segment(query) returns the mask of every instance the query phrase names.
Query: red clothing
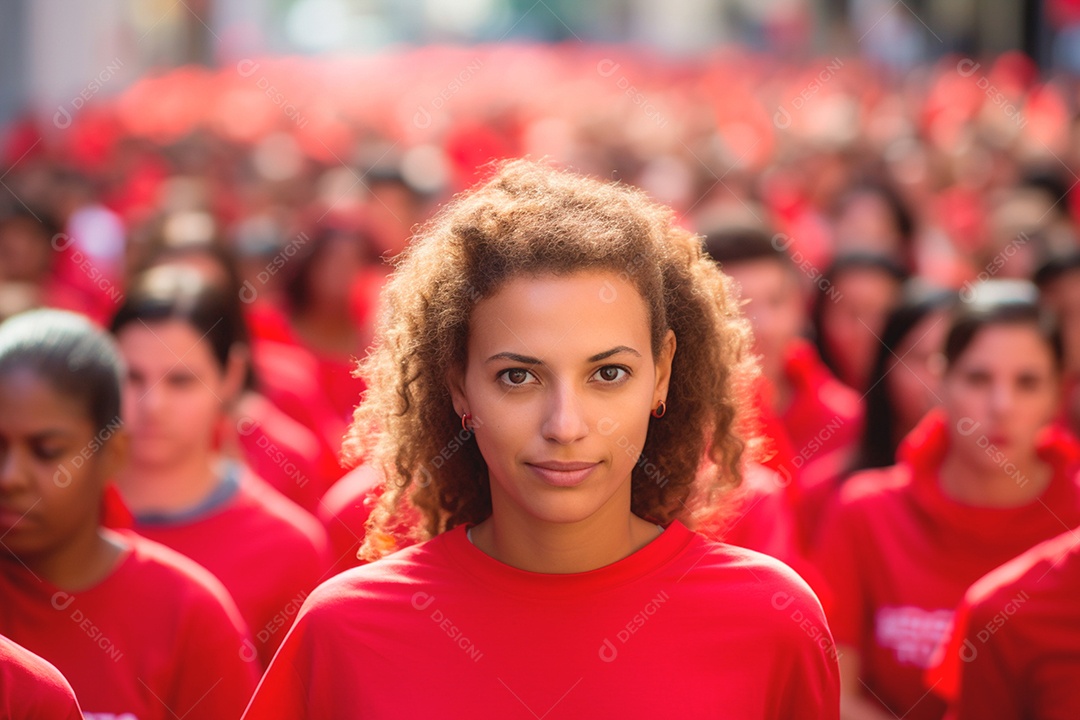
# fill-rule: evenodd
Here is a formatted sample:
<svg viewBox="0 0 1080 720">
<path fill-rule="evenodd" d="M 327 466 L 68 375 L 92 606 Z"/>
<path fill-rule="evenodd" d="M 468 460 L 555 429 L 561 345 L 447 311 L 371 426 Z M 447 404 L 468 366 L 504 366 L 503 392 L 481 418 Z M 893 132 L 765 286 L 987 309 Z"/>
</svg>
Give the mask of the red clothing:
<svg viewBox="0 0 1080 720">
<path fill-rule="evenodd" d="M 787 481 L 779 474 L 761 465 L 751 463 L 744 468 L 742 484 L 725 498 L 721 514 L 717 521 L 704 524 L 699 530 L 711 538 L 769 555 L 793 567 L 797 564 L 797 558 L 794 516 L 786 492 Z"/>
<path fill-rule="evenodd" d="M 268 663 L 307 594 L 324 579 L 330 563 L 328 544 L 324 530 L 313 517 L 286 499 L 247 470 L 227 496 L 195 516 L 165 517 L 135 516 L 135 529 L 141 534 L 176 550 L 199 563 L 219 579 L 232 596 L 251 631 L 256 645 L 247 651 L 253 656 L 257 653 L 264 665 Z M 238 466 L 230 463 L 232 473 Z"/>
<path fill-rule="evenodd" d="M 335 574 L 364 563 L 357 557 L 365 532 L 365 526 L 373 506 L 381 494 L 381 476 L 373 467 L 361 465 L 351 471 L 326 492 L 319 506 L 317 516 L 326 529 L 335 560 L 333 570 Z"/>
<path fill-rule="evenodd" d="M 325 452 L 322 444 L 315 434 L 282 411 L 265 397 L 256 393 L 245 393 L 234 413 L 235 440 L 243 454 L 244 459 L 253 472 L 285 496 L 309 512 L 314 513 L 324 492 L 343 472 L 335 457 Z"/>
<path fill-rule="evenodd" d="M 254 665 L 240 656 L 246 637 L 246 627 L 224 588 L 203 569 L 178 554 L 129 532 L 116 534 L 130 549 L 106 579 L 86 590 L 69 593 L 41 579 L 15 560 L 0 561 L 0 632 L 54 664 L 70 682 L 87 716 L 132 717 L 142 720 L 173 720 L 177 717 L 234 718 L 240 713 L 257 679 Z"/>
<path fill-rule="evenodd" d="M 1022 720 L 1028 718 L 1043 720 L 1074 720 L 1080 717 L 1080 614 L 1080 534 L 1074 529 L 1039 545 L 988 574 L 969 589 L 958 611 L 952 638 L 939 658 L 942 662 L 927 675 L 936 692 L 951 700 L 950 720 Z"/>
<path fill-rule="evenodd" d="M 848 470 L 861 435 L 864 416 L 862 400 L 859 394 L 834 377 L 810 343 L 801 339 L 792 343 L 785 361 L 785 372 L 791 387 L 791 402 L 777 415 L 787 432 L 793 454 L 790 467 L 778 470 L 782 475 L 793 479 L 797 485 L 793 496 L 802 549 L 809 548 L 817 532 L 821 516 L 840 479 Z"/>
<path fill-rule="evenodd" d="M 0 720 L 20 720 L 29 719 L 54 720 L 84 720 L 74 692 L 62 674 L 51 664 L 5 637 L 0 636 Z"/>
<path fill-rule="evenodd" d="M 621 561 L 589 572 L 560 575 L 525 572 L 497 561 L 470 544 L 462 525 L 433 539 L 335 577 L 312 594 L 247 709 L 245 720 L 435 717 L 562 718 L 641 717 L 814 720 L 838 719 L 838 672 L 833 648 L 819 603 L 805 584 L 783 564 L 757 553 L 709 541 L 675 521 L 656 540 Z"/>
<path fill-rule="evenodd" d="M 987 508 L 964 505 L 946 496 L 940 488 L 938 472 L 947 448 L 948 437 L 945 414 L 936 410 L 923 419 L 900 445 L 897 466 L 858 473 L 844 485 L 823 526 L 815 560 L 830 587 L 831 606 L 827 609 L 837 644 L 855 647 L 860 653 L 867 698 L 876 697 L 895 714 L 910 720 L 938 720 L 944 715 L 944 703 L 926 690 L 923 677 L 934 650 L 946 635 L 956 606 L 969 586 L 990 570 L 1061 531 L 1063 521 L 1071 526 L 1080 524 L 1080 491 L 1075 474 L 1077 453 L 1075 440 L 1050 428 L 1039 443 L 1039 456 L 1052 465 L 1053 476 L 1049 486 L 1035 502 L 1017 508 Z"/>
</svg>

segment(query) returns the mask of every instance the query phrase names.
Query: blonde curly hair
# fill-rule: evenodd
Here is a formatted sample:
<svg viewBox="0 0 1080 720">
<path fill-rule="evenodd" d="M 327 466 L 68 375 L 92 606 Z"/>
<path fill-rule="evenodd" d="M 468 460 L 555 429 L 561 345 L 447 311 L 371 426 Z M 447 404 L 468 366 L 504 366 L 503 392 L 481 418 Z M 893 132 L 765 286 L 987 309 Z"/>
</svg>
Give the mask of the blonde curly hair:
<svg viewBox="0 0 1080 720">
<path fill-rule="evenodd" d="M 460 525 L 480 523 L 492 513 L 487 466 L 470 432 L 462 430 L 446 381 L 451 370 L 464 371 L 471 309 L 513 277 L 607 271 L 635 285 L 649 308 L 653 356 L 657 356 L 669 328 L 677 339 L 664 418 L 651 419 L 646 441 L 632 475 L 632 512 L 660 524 L 679 519 L 689 524 L 716 501 L 719 491 L 739 485 L 743 447 L 735 425 L 756 366 L 750 354 L 750 330 L 740 311 L 732 281 L 703 253 L 701 239 L 677 225 L 672 210 L 650 201 L 643 192 L 619 183 L 606 183 L 522 159 L 501 163 L 493 177 L 451 201 L 416 234 L 384 289 L 379 320 L 372 348 L 355 371 L 368 388 L 354 415 L 343 449 L 346 460 L 375 464 L 386 480 L 369 520 L 360 556 L 372 560 L 397 547 L 402 539 L 423 540 Z"/>
</svg>

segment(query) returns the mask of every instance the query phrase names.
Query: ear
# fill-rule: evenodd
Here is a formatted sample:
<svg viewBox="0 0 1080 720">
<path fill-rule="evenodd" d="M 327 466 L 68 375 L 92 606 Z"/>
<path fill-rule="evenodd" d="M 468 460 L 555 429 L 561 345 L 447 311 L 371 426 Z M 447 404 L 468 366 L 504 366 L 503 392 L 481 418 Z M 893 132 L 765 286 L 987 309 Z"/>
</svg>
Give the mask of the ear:
<svg viewBox="0 0 1080 720">
<path fill-rule="evenodd" d="M 459 416 L 469 411 L 469 404 L 465 390 L 465 372 L 463 367 L 453 367 L 446 373 L 446 385 L 451 395 L 453 404 L 455 411 Z"/>
<path fill-rule="evenodd" d="M 666 401 L 669 389 L 673 360 L 676 349 L 676 337 L 673 331 L 669 329 L 662 342 L 661 348 L 657 356 L 655 365 L 656 377 L 652 407 L 656 407 L 660 401 Z"/>
<path fill-rule="evenodd" d="M 249 363 L 250 354 L 247 345 L 238 343 L 232 346 L 224 369 L 223 388 L 223 399 L 226 406 L 230 406 L 237 401 L 243 391 Z"/>
</svg>

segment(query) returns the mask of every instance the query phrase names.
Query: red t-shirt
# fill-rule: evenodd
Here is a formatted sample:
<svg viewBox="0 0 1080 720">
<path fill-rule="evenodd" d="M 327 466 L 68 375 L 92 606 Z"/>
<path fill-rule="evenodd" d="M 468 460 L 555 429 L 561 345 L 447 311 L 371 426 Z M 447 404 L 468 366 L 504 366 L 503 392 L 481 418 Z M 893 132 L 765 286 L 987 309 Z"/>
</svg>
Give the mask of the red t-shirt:
<svg viewBox="0 0 1080 720">
<path fill-rule="evenodd" d="M 95 586 L 78 592 L 67 592 L 41 579 L 11 557 L 0 564 L 0 632 L 55 665 L 70 682 L 87 717 L 134 718 L 141 720 L 173 720 L 177 717 L 234 718 L 241 712 L 258 677 L 254 665 L 241 658 L 247 630 L 225 589 L 203 569 L 181 555 L 128 531 L 116 534 L 130 549 L 111 574 Z"/>
<path fill-rule="evenodd" d="M 0 720 L 84 720 L 73 691 L 67 681 L 53 665 L 0 634 Z"/>
<path fill-rule="evenodd" d="M 381 495 L 382 479 L 380 473 L 370 466 L 360 465 L 352 470 L 327 491 L 319 505 L 317 516 L 326 529 L 335 560 L 333 570 L 335 574 L 364 563 L 357 556 L 366 531 L 365 526 L 374 505 Z"/>
<path fill-rule="evenodd" d="M 229 493 L 204 510 L 175 517 L 135 516 L 135 529 L 141 534 L 176 550 L 199 563 L 219 579 L 232 596 L 249 627 L 255 643 L 247 652 L 251 660 L 257 654 L 264 666 L 268 663 L 305 598 L 326 576 L 330 563 L 328 543 L 325 532 L 317 520 L 246 470 L 238 477 L 239 465 L 226 463 L 234 483 Z"/>
<path fill-rule="evenodd" d="M 503 564 L 471 545 L 464 526 L 337 576 L 313 593 L 264 677 L 244 717 L 248 720 L 433 717 L 564 718 L 638 717 L 818 720 L 838 719 L 838 673 L 833 645 L 819 603 L 805 584 L 787 566 L 758 553 L 709 541 L 675 521 L 656 540 L 621 561 L 589 572 L 560 575 L 532 573 Z"/>
<path fill-rule="evenodd" d="M 867 698 L 876 698 L 890 711 L 909 720 L 939 720 L 946 707 L 924 684 L 924 675 L 936 647 L 945 639 L 955 608 L 970 585 L 986 573 L 1038 543 L 1058 534 L 1064 526 L 1080 525 L 1080 492 L 1075 473 L 1077 448 L 1074 440 L 1054 429 L 1047 430 L 1039 444 L 1039 455 L 1053 466 L 1051 484 L 1035 502 L 1016 508 L 987 508 L 964 505 L 946 496 L 940 488 L 938 472 L 947 448 L 948 436 L 944 412 L 933 411 L 900 443 L 898 465 L 859 473 L 845 484 L 825 520 L 815 560 L 830 588 L 828 613 L 837 644 L 855 647 L 861 654 L 861 676 Z"/>
<path fill-rule="evenodd" d="M 949 720 L 1023 720 L 1030 717 L 1042 720 L 1075 720 L 1080 717 L 1080 533 L 1075 529 L 1039 545 L 988 574 L 969 589 L 957 611 L 954 632 L 939 657 L 940 663 L 927 674 L 936 692 L 950 700 Z"/>
<path fill-rule="evenodd" d="M 786 491 L 788 480 L 772 470 L 756 463 L 749 463 L 744 467 L 742 484 L 727 496 L 722 510 L 717 520 L 698 527 L 701 532 L 711 538 L 769 555 L 793 567 L 797 564 L 796 538 L 794 516 Z"/>
<path fill-rule="evenodd" d="M 233 416 L 234 439 L 242 452 L 244 459 L 253 472 L 285 496 L 309 512 L 314 513 L 323 494 L 344 471 L 340 466 L 335 455 L 326 452 L 320 439 L 310 430 L 286 414 L 264 396 L 256 393 L 245 393 Z"/>
<path fill-rule="evenodd" d="M 864 409 L 860 395 L 835 378 L 808 341 L 798 340 L 792 344 L 785 359 L 785 372 L 791 385 L 791 402 L 778 415 L 787 433 L 792 454 L 791 467 L 779 468 L 781 475 L 794 480 L 797 485 L 793 498 L 800 537 L 800 548 L 808 549 L 817 533 L 821 516 L 840 479 L 848 470 L 860 438 L 864 416 Z"/>
</svg>

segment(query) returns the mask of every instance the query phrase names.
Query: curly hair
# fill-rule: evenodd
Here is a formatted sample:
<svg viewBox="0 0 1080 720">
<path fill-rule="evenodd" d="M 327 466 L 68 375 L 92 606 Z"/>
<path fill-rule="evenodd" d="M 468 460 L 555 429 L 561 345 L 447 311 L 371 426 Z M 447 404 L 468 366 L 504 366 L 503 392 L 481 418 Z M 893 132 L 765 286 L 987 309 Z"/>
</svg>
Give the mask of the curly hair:
<svg viewBox="0 0 1080 720">
<path fill-rule="evenodd" d="M 368 388 L 356 411 L 343 448 L 346 460 L 374 464 L 385 476 L 381 497 L 371 513 L 361 556 L 371 560 L 396 547 L 403 534 L 420 541 L 460 525 L 480 523 L 492 513 L 487 466 L 471 433 L 462 429 L 446 382 L 449 372 L 464 369 L 470 318 L 474 306 L 517 276 L 568 275 L 582 271 L 606 271 L 636 286 L 649 309 L 653 357 L 657 356 L 669 328 L 677 337 L 664 419 L 651 419 L 644 447 L 632 473 L 632 512 L 661 524 L 677 519 L 690 523 L 726 489 L 739 485 L 743 446 L 735 425 L 757 366 L 750 354 L 750 332 L 737 303 L 733 282 L 704 254 L 699 237 L 677 226 L 673 211 L 649 200 L 643 192 L 618 183 L 606 183 L 523 159 L 502 163 L 491 178 L 454 199 L 417 232 L 383 291 L 381 312 L 372 348 L 356 369 Z"/>
</svg>

